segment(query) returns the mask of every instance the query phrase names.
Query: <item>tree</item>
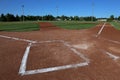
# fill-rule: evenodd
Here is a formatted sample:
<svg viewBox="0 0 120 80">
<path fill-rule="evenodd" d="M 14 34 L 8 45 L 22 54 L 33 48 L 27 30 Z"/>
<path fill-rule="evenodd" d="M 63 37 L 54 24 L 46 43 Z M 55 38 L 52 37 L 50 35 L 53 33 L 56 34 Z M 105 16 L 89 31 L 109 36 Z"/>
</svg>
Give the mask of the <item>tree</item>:
<svg viewBox="0 0 120 80">
<path fill-rule="evenodd" d="M 76 21 L 80 20 L 78 16 L 74 16 L 74 20 Z"/>
<path fill-rule="evenodd" d="M 49 21 L 56 19 L 51 15 L 47 15 L 48 19 L 49 20 L 51 20 Z"/>
<path fill-rule="evenodd" d="M 15 16 L 11 14 L 10 15 L 9 13 L 5 15 L 7 21 L 16 21 L 15 18 Z"/>
<path fill-rule="evenodd" d="M 63 14 L 61 17 L 61 20 L 65 20 L 65 16 Z"/>
<path fill-rule="evenodd" d="M 120 20 L 120 15 L 118 18 L 119 22 Z"/>
<path fill-rule="evenodd" d="M 20 17 L 20 21 L 25 21 L 26 20 L 26 16 L 25 15 L 21 15 Z"/>
<path fill-rule="evenodd" d="M 16 21 L 20 21 L 20 18 L 17 14 L 15 18 Z"/>
<path fill-rule="evenodd" d="M 84 21 L 84 17 L 80 17 L 79 19 L 80 21 Z"/>
<path fill-rule="evenodd" d="M 84 17 L 84 20 L 87 21 L 91 21 L 91 17 L 87 16 L 89 17 Z"/>
<path fill-rule="evenodd" d="M 68 17 L 71 19 L 69 20 L 74 20 L 74 17 L 72 16 Z"/>
<path fill-rule="evenodd" d="M 110 17 L 110 21 L 111 19 L 113 22 L 114 18 L 114 15 L 111 15 Z"/>
<path fill-rule="evenodd" d="M 1 14 L 0 21 L 6 21 L 6 18 L 4 14 Z"/>
</svg>

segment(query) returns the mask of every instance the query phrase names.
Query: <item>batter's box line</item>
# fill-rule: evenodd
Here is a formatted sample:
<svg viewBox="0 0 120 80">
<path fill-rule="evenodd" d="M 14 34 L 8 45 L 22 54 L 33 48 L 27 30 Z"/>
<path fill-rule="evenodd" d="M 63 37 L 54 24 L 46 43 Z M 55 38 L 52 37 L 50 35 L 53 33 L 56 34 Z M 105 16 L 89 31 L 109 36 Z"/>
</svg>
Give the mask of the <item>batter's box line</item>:
<svg viewBox="0 0 120 80">
<path fill-rule="evenodd" d="M 19 74 L 23 76 L 24 75 L 36 74 L 41 73 L 51 72 L 55 71 L 68 69 L 73 68 L 81 67 L 86 66 L 89 64 L 89 59 L 87 59 L 84 55 L 80 53 L 70 45 L 66 42 L 61 40 L 60 41 L 61 43 L 65 43 L 63 44 L 71 49 L 69 50 L 71 50 L 78 55 L 84 60 L 86 61 L 84 62 L 83 62 L 76 64 L 72 64 L 60 66 L 54 67 L 45 68 L 33 70 L 27 70 L 26 72 L 26 65 L 27 67 L 26 63 L 27 65 L 27 60 L 30 50 L 30 49 L 32 45 L 33 44 L 35 43 L 29 43 L 28 46 L 27 46 L 22 59 L 19 71 Z M 59 40 L 54 40 L 52 41 L 45 41 L 41 43 L 55 42 L 59 42 Z"/>
<path fill-rule="evenodd" d="M 109 56 L 111 59 L 115 61 L 119 59 L 120 57 L 115 55 L 114 54 L 107 51 L 103 49 L 100 49 L 98 50 L 105 54 Z"/>
<path fill-rule="evenodd" d="M 17 37 L 12 37 L 1 35 L 0 36 L 0 37 L 8 39 L 10 39 L 18 41 L 22 41 L 30 43 L 37 43 L 37 41 L 30 40 L 26 39 L 16 38 Z"/>
<path fill-rule="evenodd" d="M 22 59 L 19 71 L 19 74 L 23 75 L 27 75 L 41 73 L 49 72 L 61 70 L 73 68 L 79 67 L 86 66 L 89 64 L 89 59 L 88 59 L 81 53 L 76 50 L 72 45 L 68 44 L 69 43 L 62 40 L 55 40 L 41 41 L 36 41 L 24 39 L 14 37 L 4 36 L 5 35 L 0 35 L 0 37 L 8 39 L 12 39 L 18 41 L 22 41 L 30 43 L 27 45 L 29 46 L 27 46 Z M 77 54 L 79 56 L 84 60 L 85 60 L 85 62 L 76 64 L 73 64 L 61 66 L 53 67 L 40 69 L 34 70 L 30 70 L 26 71 L 26 67 L 28 55 L 29 55 L 30 49 L 32 45 L 32 44 L 39 43 L 51 43 L 52 42 L 58 42 L 62 43 L 69 48 L 70 48 L 70 50 Z"/>
<path fill-rule="evenodd" d="M 99 39 L 111 42 L 117 44 L 119 44 L 120 46 L 120 42 L 118 41 L 113 40 L 102 37 L 99 37 L 101 38 L 97 38 Z"/>
</svg>

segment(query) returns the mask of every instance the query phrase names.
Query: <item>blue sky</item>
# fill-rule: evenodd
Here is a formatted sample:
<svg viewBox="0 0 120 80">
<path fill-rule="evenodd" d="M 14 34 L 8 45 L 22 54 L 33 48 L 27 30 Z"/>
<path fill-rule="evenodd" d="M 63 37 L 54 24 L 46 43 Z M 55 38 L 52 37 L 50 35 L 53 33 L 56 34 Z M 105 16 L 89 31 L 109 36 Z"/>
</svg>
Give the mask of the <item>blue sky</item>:
<svg viewBox="0 0 120 80">
<path fill-rule="evenodd" d="M 10 13 L 16 15 L 16 14 L 21 15 L 22 15 L 22 7 L 20 6 L 24 5 L 24 14 L 27 15 L 44 15 L 51 14 L 55 16 L 57 15 L 56 5 L 57 7 L 58 5 L 58 14 L 59 16 L 63 15 L 70 16 L 91 16 L 92 14 L 92 3 L 94 3 L 94 10 L 93 8 L 94 12 L 93 11 L 94 15 L 94 16 L 99 17 L 108 17 L 113 14 L 114 15 L 116 16 L 114 17 L 120 16 L 120 0 L 0 0 L 0 14 L 2 13 L 7 14 L 5 13 Z"/>
</svg>

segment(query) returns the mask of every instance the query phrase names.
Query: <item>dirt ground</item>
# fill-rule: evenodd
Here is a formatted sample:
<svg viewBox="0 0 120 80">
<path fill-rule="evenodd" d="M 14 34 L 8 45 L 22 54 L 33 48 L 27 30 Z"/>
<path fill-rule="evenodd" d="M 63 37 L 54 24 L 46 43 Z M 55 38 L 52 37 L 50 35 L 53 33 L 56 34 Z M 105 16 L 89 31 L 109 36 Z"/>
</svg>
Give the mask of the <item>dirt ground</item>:
<svg viewBox="0 0 120 80">
<path fill-rule="evenodd" d="M 79 30 L 72 30 L 60 29 L 49 23 L 39 23 L 41 24 L 40 28 L 41 27 L 40 31 L 22 32 L 0 32 L 0 80 L 119 80 L 120 78 L 119 74 L 120 74 L 120 45 L 120 39 L 119 34 L 120 36 L 120 31 L 119 31 L 114 28 L 108 23 L 106 23 L 101 33 L 96 37 L 96 36 L 103 26 L 104 23 L 101 23 L 93 28 L 89 29 Z M 44 42 L 42 43 L 34 43 L 31 47 L 30 52 L 28 56 L 26 70 L 30 70 L 46 68 L 51 67 L 62 66 L 72 64 L 82 63 L 84 60 L 69 49 L 74 48 L 79 52 L 82 53 L 84 56 L 90 60 L 89 64 L 85 66 L 67 69 L 54 71 L 50 72 L 34 74 L 27 75 L 23 75 L 19 74 L 20 65 L 25 51 L 29 43 L 30 42 L 26 40 L 30 40 L 38 42 Z M 70 48 L 66 46 L 61 42 L 50 42 L 48 43 L 44 41 L 52 41 L 54 40 L 61 40 L 67 42 L 70 46 L 71 44 Z M 4 36 L 8 36 L 8 38 L 3 37 Z M 19 40 L 15 39 L 19 37 Z M 10 37 L 15 37 L 13 38 L 9 38 Z"/>
</svg>

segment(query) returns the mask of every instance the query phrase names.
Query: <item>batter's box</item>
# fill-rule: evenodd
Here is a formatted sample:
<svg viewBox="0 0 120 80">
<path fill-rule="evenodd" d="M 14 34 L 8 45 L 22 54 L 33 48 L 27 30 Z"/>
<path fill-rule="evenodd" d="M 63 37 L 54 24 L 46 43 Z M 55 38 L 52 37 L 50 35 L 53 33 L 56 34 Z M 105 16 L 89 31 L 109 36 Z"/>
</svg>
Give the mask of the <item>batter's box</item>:
<svg viewBox="0 0 120 80">
<path fill-rule="evenodd" d="M 80 53 L 74 48 L 66 42 L 62 41 L 45 41 L 43 42 L 31 44 L 33 43 L 31 43 L 30 42 L 26 49 L 25 53 L 22 60 L 19 72 L 21 75 L 25 75 L 41 73 L 50 72 L 60 70 L 72 68 L 85 66 L 88 65 L 89 62 L 87 58 L 85 58 L 83 54 Z"/>
</svg>

